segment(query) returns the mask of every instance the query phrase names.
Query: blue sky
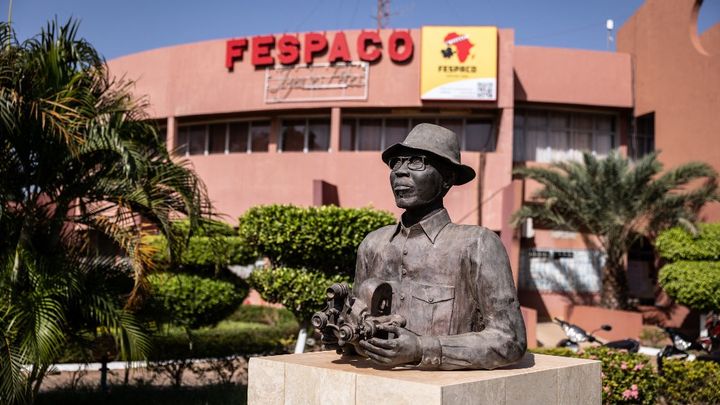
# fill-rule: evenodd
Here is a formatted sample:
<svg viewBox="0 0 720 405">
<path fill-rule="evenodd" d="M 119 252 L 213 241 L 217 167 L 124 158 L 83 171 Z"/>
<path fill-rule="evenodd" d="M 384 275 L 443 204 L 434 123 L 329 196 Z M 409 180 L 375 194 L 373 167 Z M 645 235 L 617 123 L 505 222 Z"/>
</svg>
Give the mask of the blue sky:
<svg viewBox="0 0 720 405">
<path fill-rule="evenodd" d="M 13 0 L 13 24 L 20 40 L 37 34 L 46 21 L 55 17 L 62 21 L 72 16 L 81 20 L 80 34 L 92 42 L 99 51 L 108 59 L 149 49 L 203 40 L 246 36 L 255 34 L 365 28 L 373 28 L 377 25 L 374 19 L 376 0 L 237 1 L 137 0 L 114 1 L 104 0 Z M 391 6 L 390 28 L 415 28 L 425 25 L 494 25 L 504 28 L 515 28 L 517 44 L 605 50 L 606 46 L 605 20 L 613 18 L 617 29 L 642 4 L 642 0 L 437 0 L 392 0 Z M 699 32 L 720 21 L 720 0 L 705 0 L 699 19 Z M 0 0 L 0 19 L 7 20 L 9 0 Z"/>
</svg>

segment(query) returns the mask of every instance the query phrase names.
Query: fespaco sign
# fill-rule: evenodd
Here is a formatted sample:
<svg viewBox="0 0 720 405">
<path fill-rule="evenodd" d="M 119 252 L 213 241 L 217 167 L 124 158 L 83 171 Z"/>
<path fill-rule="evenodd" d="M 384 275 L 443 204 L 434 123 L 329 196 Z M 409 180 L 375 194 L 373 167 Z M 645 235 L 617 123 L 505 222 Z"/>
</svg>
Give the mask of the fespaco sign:
<svg viewBox="0 0 720 405">
<path fill-rule="evenodd" d="M 250 63 L 256 67 L 265 67 L 265 103 L 278 103 L 329 100 L 366 100 L 368 92 L 368 70 L 371 63 L 379 61 L 385 51 L 392 62 L 403 63 L 410 60 L 414 51 L 413 39 L 409 31 L 395 31 L 391 33 L 384 44 L 379 32 L 373 31 L 363 31 L 357 34 L 352 51 L 345 33 L 340 31 L 331 36 L 314 32 L 295 35 L 284 34 L 278 37 L 270 35 L 228 40 L 226 44 L 225 66 L 229 71 L 233 71 L 235 64 L 247 59 L 248 53 Z M 322 56 L 324 61 L 317 63 L 316 59 Z"/>
<path fill-rule="evenodd" d="M 335 32 L 331 40 L 324 34 L 312 32 L 301 35 L 292 35 L 286 34 L 277 38 L 273 35 L 252 37 L 250 41 L 246 38 L 227 40 L 226 45 L 225 67 L 231 72 L 236 62 L 243 60 L 246 51 L 250 53 L 250 61 L 255 67 L 272 66 L 278 63 L 286 66 L 295 65 L 301 62 L 309 65 L 313 64 L 315 57 L 327 53 L 327 62 L 332 64 L 338 62 L 349 62 L 356 60 L 367 62 L 375 62 L 381 58 L 383 49 L 386 49 L 389 57 L 393 62 L 400 63 L 408 61 L 412 56 L 414 49 L 413 41 L 409 31 L 395 31 L 389 36 L 387 46 L 383 46 L 382 39 L 377 31 L 362 31 L 356 38 L 353 56 L 345 32 Z"/>
</svg>

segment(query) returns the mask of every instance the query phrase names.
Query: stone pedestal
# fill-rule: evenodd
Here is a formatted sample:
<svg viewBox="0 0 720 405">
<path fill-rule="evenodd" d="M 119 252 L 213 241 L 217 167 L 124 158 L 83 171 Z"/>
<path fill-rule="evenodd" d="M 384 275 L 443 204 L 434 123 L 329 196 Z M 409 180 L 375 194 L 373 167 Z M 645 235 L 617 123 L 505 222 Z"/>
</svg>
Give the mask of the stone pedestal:
<svg viewBox="0 0 720 405">
<path fill-rule="evenodd" d="M 377 369 L 368 360 L 342 358 L 334 352 L 316 352 L 302 354 L 255 358 L 250 359 L 248 398 L 248 405 L 302 404 L 365 405 L 398 404 L 418 405 L 483 404 L 493 405 L 528 404 L 538 405 L 551 404 L 575 405 L 601 404 L 601 367 L 598 361 L 542 355 L 526 354 L 522 361 L 510 367 L 493 370 L 429 371 L 406 368 Z"/>
</svg>

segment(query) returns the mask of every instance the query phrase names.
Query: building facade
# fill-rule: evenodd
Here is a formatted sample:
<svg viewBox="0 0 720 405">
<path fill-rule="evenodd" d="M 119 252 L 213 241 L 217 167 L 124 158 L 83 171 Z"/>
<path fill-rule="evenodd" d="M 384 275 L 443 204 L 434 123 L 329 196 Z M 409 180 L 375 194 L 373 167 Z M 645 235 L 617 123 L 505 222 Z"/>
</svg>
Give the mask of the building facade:
<svg viewBox="0 0 720 405">
<path fill-rule="evenodd" d="M 432 122 L 451 128 L 460 136 L 463 163 L 472 166 L 479 175 L 470 183 L 453 189 L 445 200 L 454 222 L 482 225 L 498 233 L 508 249 L 523 303 L 537 308 L 542 315 L 560 315 L 574 302 L 594 300 L 599 291 L 601 255 L 585 246 L 580 235 L 526 226 L 515 230 L 508 223 L 513 212 L 529 199 L 537 186 L 512 177 L 515 165 L 541 165 L 556 160 L 577 158 L 584 149 L 601 156 L 616 148 L 633 157 L 661 148 L 661 159 L 668 167 L 699 158 L 720 169 L 720 125 L 713 115 L 720 110 L 720 23 L 701 36 L 687 34 L 696 22 L 698 4 L 691 0 L 674 1 L 648 0 L 619 32 L 617 53 L 516 45 L 513 29 L 486 27 L 425 27 L 405 30 L 309 32 L 200 42 L 142 52 L 109 61 L 113 74 L 135 80 L 135 94 L 148 96 L 150 115 L 167 134 L 167 148 L 190 162 L 206 184 L 215 207 L 231 223 L 248 208 L 259 204 L 284 203 L 302 205 L 335 204 L 348 207 L 372 206 L 399 214 L 389 187 L 387 167 L 380 161 L 380 150 L 402 139 L 416 123 Z M 635 280 L 637 294 L 652 295 L 652 272 L 640 269 Z M 720 220 L 720 207 L 707 208 L 706 220 Z M 662 28 L 667 24 L 679 26 L 672 30 Z"/>
</svg>

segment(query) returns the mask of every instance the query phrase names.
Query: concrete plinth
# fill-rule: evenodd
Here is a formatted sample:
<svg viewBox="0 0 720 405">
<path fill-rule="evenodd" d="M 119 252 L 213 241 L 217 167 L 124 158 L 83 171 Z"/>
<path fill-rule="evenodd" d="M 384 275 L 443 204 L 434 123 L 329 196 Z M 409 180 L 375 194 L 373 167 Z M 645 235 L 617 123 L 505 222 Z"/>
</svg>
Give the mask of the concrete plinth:
<svg viewBox="0 0 720 405">
<path fill-rule="evenodd" d="M 588 404 L 599 405 L 601 401 L 601 362 L 589 360 L 542 355 L 526 354 L 520 363 L 507 368 L 492 370 L 430 371 L 405 368 L 397 368 L 390 370 L 377 369 L 368 360 L 342 358 L 334 352 L 316 352 L 302 354 L 276 356 L 250 359 L 248 399 L 249 405 L 330 404 L 336 405 L 427 404 L 435 405 L 468 404 L 498 405 L 523 404 L 542 405 L 546 404 L 581 405 Z"/>
</svg>

